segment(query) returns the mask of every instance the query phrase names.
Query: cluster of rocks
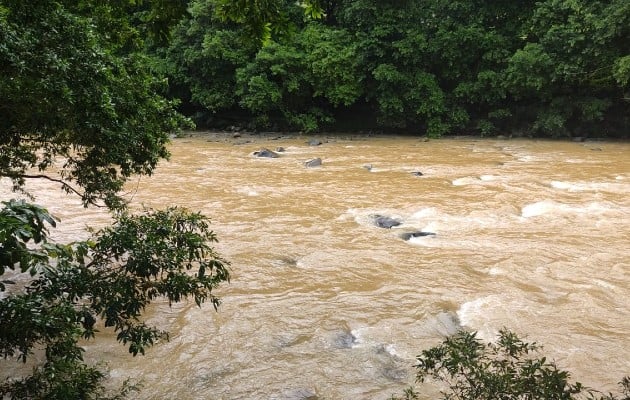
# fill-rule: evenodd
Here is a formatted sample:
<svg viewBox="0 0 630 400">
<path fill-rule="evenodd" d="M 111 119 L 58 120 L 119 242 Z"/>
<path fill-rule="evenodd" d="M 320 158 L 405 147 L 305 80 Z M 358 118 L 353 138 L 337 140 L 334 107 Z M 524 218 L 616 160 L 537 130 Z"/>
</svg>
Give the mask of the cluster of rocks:
<svg viewBox="0 0 630 400">
<path fill-rule="evenodd" d="M 403 221 L 390 217 L 377 214 L 372 216 L 372 218 L 374 225 L 380 228 L 389 229 L 401 225 Z M 409 232 L 404 232 L 399 235 L 399 237 L 406 241 L 410 240 L 412 238 L 429 236 L 433 236 L 437 235 L 433 232 L 417 231 L 413 231 Z"/>
<path fill-rule="evenodd" d="M 372 216 L 374 225 L 380 228 L 389 229 L 401 225 L 402 221 L 394 218 L 377 214 Z M 277 147 L 275 151 L 264 148 L 253 153 L 254 157 L 265 158 L 276 158 L 280 157 L 279 153 L 286 151 L 283 147 Z M 433 236 L 436 234 L 432 232 L 416 231 L 415 231 L 401 233 L 399 236 L 406 241 L 416 237 Z M 318 167 L 322 165 L 322 159 L 318 157 L 305 161 L 304 166 L 308 168 Z M 318 139 L 311 139 L 306 143 L 310 146 L 318 146 L 322 144 L 322 141 Z M 424 175 L 421 171 L 413 171 L 411 175 L 420 177 Z M 373 168 L 373 164 L 367 164 L 362 167 L 371 172 Z"/>
<path fill-rule="evenodd" d="M 277 147 L 275 151 L 266 148 L 262 148 L 261 150 L 253 152 L 253 156 L 261 158 L 276 158 L 280 157 L 279 153 L 286 151 L 283 147 Z M 305 167 L 310 168 L 317 167 L 321 166 L 323 162 L 320 157 L 308 160 L 303 163 Z M 319 146 L 323 144 L 322 140 L 315 138 L 307 140 L 306 144 L 310 146 Z M 417 171 L 412 171 L 411 175 L 419 177 L 424 176 L 423 172 Z M 368 171 L 372 171 L 374 165 L 370 164 L 366 164 L 362 167 Z"/>
<path fill-rule="evenodd" d="M 277 147 L 275 151 L 270 150 L 266 148 L 262 148 L 262 149 L 253 153 L 254 157 L 265 158 L 276 158 L 280 157 L 279 153 L 286 151 L 283 147 Z M 317 167 L 322 165 L 322 159 L 318 157 L 318 158 L 311 159 L 304 162 L 304 166 L 308 168 Z M 306 143 L 310 146 L 318 146 L 322 144 L 322 141 L 318 139 L 311 139 Z"/>
</svg>

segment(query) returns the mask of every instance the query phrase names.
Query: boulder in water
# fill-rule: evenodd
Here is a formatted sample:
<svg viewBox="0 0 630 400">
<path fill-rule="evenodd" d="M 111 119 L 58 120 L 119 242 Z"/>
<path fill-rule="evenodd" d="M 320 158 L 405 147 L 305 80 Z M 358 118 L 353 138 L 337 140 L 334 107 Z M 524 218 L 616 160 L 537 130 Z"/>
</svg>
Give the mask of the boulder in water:
<svg viewBox="0 0 630 400">
<path fill-rule="evenodd" d="M 347 331 L 343 331 L 338 334 L 334 339 L 334 347 L 341 349 L 346 349 L 351 348 L 356 343 L 357 339 L 351 332 Z"/>
<path fill-rule="evenodd" d="M 436 234 L 432 232 L 416 231 L 412 232 L 406 232 L 401 234 L 400 236 L 403 240 L 407 241 L 411 239 L 411 238 L 420 237 L 431 236 L 435 236 Z"/>
<path fill-rule="evenodd" d="M 374 223 L 377 227 L 381 228 L 390 229 L 395 226 L 401 225 L 401 222 L 393 218 L 385 216 L 379 215 L 375 215 L 374 218 Z"/>
<path fill-rule="evenodd" d="M 314 158 L 316 159 L 312 159 L 305 162 L 304 165 L 308 168 L 320 166 L 322 165 L 322 161 L 321 158 Z"/>
<path fill-rule="evenodd" d="M 268 149 L 264 148 L 259 151 L 254 152 L 253 155 L 260 158 L 278 158 L 279 156 L 278 154 Z"/>
<path fill-rule="evenodd" d="M 415 171 L 411 173 L 413 176 L 417 176 L 419 177 L 425 175 L 421 172 L 419 171 Z"/>
</svg>

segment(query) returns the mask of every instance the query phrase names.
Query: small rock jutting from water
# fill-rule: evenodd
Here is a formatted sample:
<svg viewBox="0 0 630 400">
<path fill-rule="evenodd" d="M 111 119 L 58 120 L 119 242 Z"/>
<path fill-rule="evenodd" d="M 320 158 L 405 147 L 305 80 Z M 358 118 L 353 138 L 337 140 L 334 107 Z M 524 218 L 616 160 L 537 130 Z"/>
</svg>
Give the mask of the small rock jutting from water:
<svg viewBox="0 0 630 400">
<path fill-rule="evenodd" d="M 266 149 L 262 149 L 259 151 L 254 152 L 253 155 L 260 158 L 278 158 L 279 156 L 278 154 L 272 151 L 265 148 Z"/>
<path fill-rule="evenodd" d="M 305 167 L 309 168 L 321 166 L 322 165 L 322 161 L 321 158 L 317 158 L 306 161 L 305 164 L 304 162 Z"/>
<path fill-rule="evenodd" d="M 363 165 L 363 168 L 367 170 L 367 171 L 371 171 L 373 167 L 373 165 L 371 164 L 365 164 L 367 165 Z"/>
<path fill-rule="evenodd" d="M 436 234 L 432 232 L 416 231 L 414 232 L 406 232 L 401 234 L 400 236 L 403 240 L 407 241 L 411 239 L 411 238 L 420 237 L 431 236 L 435 236 Z"/>
<path fill-rule="evenodd" d="M 393 218 L 385 216 L 379 215 L 375 215 L 373 216 L 374 220 L 374 224 L 378 227 L 381 228 L 390 229 L 395 226 L 401 225 L 401 222 Z"/>
<path fill-rule="evenodd" d="M 421 172 L 419 171 L 415 171 L 411 173 L 414 177 L 415 176 L 419 177 L 425 175 Z"/>
<path fill-rule="evenodd" d="M 333 340 L 333 347 L 340 349 L 348 349 L 353 347 L 357 343 L 357 339 L 352 332 L 348 331 L 343 331 L 336 335 L 336 336 Z"/>
</svg>

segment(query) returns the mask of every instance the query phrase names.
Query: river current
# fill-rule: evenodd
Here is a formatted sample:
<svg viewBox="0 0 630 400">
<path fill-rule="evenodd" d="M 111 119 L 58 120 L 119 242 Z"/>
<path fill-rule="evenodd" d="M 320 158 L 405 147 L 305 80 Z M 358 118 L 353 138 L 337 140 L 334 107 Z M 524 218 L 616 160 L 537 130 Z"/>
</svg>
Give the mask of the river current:
<svg viewBox="0 0 630 400">
<path fill-rule="evenodd" d="M 134 208 L 180 205 L 208 215 L 219 238 L 216 250 L 231 263 L 232 281 L 216 290 L 224 302 L 217 313 L 209 304 L 197 309 L 193 302 L 152 307 L 147 313 L 149 321 L 170 331 L 172 340 L 154 346 L 145 356 L 133 358 L 108 334 L 85 344 L 87 359 L 105 361 L 113 385 L 130 376 L 144 386 L 137 399 L 386 399 L 414 382 L 413 367 L 415 356 L 461 328 L 478 331 L 481 338 L 491 341 L 503 327 L 544 346 L 543 353 L 585 385 L 612 391 L 620 379 L 630 373 L 630 143 L 465 139 L 423 140 L 405 137 L 387 138 L 321 137 L 322 145 L 309 147 L 306 137 L 246 137 L 233 139 L 214 134 L 174 139 L 170 146 L 171 161 L 161 163 L 154 175 L 131 182 L 128 195 Z M 61 219 L 54 238 L 65 241 L 86 238 L 85 225 L 101 227 L 109 218 L 98 210 L 81 208 L 76 198 L 64 194 L 50 182 L 37 182 L 29 186 L 38 201 Z M 376 214 L 400 220 L 400 225 L 384 230 L 373 223 Z M 253 157 L 255 150 L 285 148 L 276 159 Z M 437 388 L 427 384 L 418 388 L 427 399 L 435 397 Z M 403 240 L 401 234 L 418 231 L 436 233 Z M 303 162 L 319 156 L 323 165 L 308 169 Z M 9 184 L 2 180 L 1 198 L 10 199 Z"/>
</svg>

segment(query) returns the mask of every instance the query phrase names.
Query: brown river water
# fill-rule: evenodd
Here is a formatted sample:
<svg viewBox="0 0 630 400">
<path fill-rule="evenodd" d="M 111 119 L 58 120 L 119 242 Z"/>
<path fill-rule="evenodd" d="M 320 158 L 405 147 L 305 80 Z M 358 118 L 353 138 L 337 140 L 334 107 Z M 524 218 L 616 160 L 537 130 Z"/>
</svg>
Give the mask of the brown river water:
<svg viewBox="0 0 630 400">
<path fill-rule="evenodd" d="M 109 334 L 85 344 L 88 360 L 104 360 L 114 385 L 130 376 L 143 384 L 139 399 L 385 399 L 413 383 L 414 356 L 463 327 L 490 341 L 503 326 L 544 346 L 544 353 L 580 382 L 599 389 L 614 390 L 618 381 L 630 372 L 630 143 L 460 139 L 422 141 L 416 138 L 329 138 L 320 146 L 308 146 L 306 137 L 224 139 L 216 135 L 173 139 L 171 161 L 162 163 L 152 177 L 145 177 L 129 185 L 133 207 L 179 205 L 207 214 L 220 240 L 216 249 L 232 263 L 232 282 L 217 290 L 224 303 L 216 313 L 209 304 L 199 309 L 191 302 L 173 306 L 157 305 L 148 311 L 148 320 L 170 330 L 171 340 L 151 348 L 146 356 L 133 358 Z M 85 238 L 85 225 L 98 227 L 108 220 L 99 210 L 81 208 L 76 200 L 45 181 L 30 185 L 38 200 L 62 220 L 54 237 L 64 241 Z M 374 226 L 374 214 L 397 218 L 402 224 L 389 230 Z M 281 145 L 286 150 L 276 159 L 255 158 L 252 153 L 264 147 L 274 150 Z M 399 235 L 413 231 L 432 232 L 436 235 L 404 240 Z M 419 386 L 424 398 L 436 398 L 436 387 Z M 321 157 L 321 167 L 305 168 L 304 161 Z M 1 196 L 9 199 L 8 183 L 2 180 Z"/>
</svg>

